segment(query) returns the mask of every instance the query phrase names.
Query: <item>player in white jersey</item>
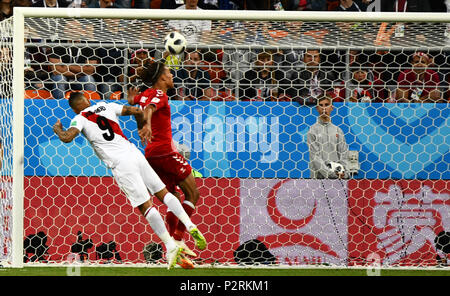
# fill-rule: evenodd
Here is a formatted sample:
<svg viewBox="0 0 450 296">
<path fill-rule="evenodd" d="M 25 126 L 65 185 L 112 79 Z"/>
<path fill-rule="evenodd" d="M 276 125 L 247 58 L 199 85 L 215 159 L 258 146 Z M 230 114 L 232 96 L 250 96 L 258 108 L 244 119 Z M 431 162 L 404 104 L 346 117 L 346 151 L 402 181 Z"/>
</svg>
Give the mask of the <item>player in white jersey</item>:
<svg viewBox="0 0 450 296">
<path fill-rule="evenodd" d="M 186 263 L 181 255 L 183 249 L 177 245 L 170 235 L 158 210 L 153 206 L 148 192 L 160 199 L 185 225 L 195 240 L 204 240 L 203 236 L 189 218 L 178 199 L 166 189 L 165 185 L 154 171 L 138 148 L 125 137 L 118 122 L 118 116 L 133 115 L 136 119 L 139 129 L 144 125 L 143 111 L 139 108 L 115 103 L 100 102 L 93 106 L 82 92 L 73 92 L 69 99 L 69 105 L 77 115 L 72 120 L 69 128 L 65 131 L 59 119 L 52 128 L 62 142 L 69 143 L 81 132 L 87 139 L 100 159 L 111 169 L 114 177 L 120 188 L 125 194 L 133 207 L 137 207 L 167 248 L 166 257 L 169 263 L 168 268 L 174 267 L 177 263 L 186 268 Z"/>
</svg>

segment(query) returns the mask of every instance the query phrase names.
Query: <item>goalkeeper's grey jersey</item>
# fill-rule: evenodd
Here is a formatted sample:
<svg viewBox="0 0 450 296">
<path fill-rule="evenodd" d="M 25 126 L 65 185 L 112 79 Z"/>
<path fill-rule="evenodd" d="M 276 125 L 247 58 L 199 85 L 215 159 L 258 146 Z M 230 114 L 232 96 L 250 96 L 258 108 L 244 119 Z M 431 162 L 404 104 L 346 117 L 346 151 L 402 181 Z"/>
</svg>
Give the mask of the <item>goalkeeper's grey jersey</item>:
<svg viewBox="0 0 450 296">
<path fill-rule="evenodd" d="M 307 142 L 309 149 L 309 153 L 310 161 L 309 165 L 311 174 L 311 178 L 337 178 L 337 176 L 334 172 L 330 172 L 326 164 L 331 161 L 339 163 L 343 165 L 345 170 L 347 171 L 348 155 L 348 147 L 342 129 L 330 122 L 323 122 L 319 117 L 318 121 L 311 127 L 307 134 Z M 346 178 L 349 176 L 346 172 Z"/>
</svg>

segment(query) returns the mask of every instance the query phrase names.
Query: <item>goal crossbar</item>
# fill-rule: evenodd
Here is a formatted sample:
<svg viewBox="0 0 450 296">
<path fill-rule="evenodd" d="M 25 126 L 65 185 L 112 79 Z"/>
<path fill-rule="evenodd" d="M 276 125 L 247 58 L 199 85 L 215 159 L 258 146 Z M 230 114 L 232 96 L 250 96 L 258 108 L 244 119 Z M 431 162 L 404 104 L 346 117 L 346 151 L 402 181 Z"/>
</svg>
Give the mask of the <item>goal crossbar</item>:
<svg viewBox="0 0 450 296">
<path fill-rule="evenodd" d="M 352 12 L 340 13 L 329 11 L 274 11 L 244 10 L 229 10 L 225 12 L 220 10 L 178 10 L 176 11 L 168 9 L 144 9 L 140 10 L 126 9 L 80 8 L 46 8 L 14 7 L 14 16 L 21 15 L 25 17 L 48 17 L 59 18 L 68 17 L 91 18 L 152 19 L 216 20 L 257 21 L 269 20 L 276 21 L 303 21 L 326 22 L 415 22 L 442 23 L 450 21 L 450 15 L 446 13 L 417 13 L 409 12 L 405 13 L 385 12 L 366 12 L 362 14 L 359 12 Z"/>
</svg>

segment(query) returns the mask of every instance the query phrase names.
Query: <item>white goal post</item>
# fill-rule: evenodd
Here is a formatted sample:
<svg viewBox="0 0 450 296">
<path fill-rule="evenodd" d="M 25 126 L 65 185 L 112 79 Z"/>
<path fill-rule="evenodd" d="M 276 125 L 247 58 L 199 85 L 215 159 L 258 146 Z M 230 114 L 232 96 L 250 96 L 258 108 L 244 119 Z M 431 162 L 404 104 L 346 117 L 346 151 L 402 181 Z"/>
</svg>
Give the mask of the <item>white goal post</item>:
<svg viewBox="0 0 450 296">
<path fill-rule="evenodd" d="M 443 24 L 445 25 L 450 23 L 450 14 L 440 13 L 400 13 L 378 12 L 367 12 L 363 13 L 349 12 L 342 13 L 332 12 L 326 12 L 310 11 L 306 12 L 294 11 L 224 11 L 197 10 L 195 11 L 185 10 L 174 10 L 146 9 L 106 9 L 70 8 L 66 9 L 60 8 L 36 8 L 14 7 L 14 14 L 12 18 L 13 45 L 13 58 L 12 62 L 13 76 L 12 82 L 13 96 L 12 106 L 13 106 L 12 114 L 13 118 L 12 132 L 13 136 L 12 157 L 12 178 L 13 182 L 12 193 L 12 218 L 11 247 L 9 255 L 4 261 L 4 265 L 9 265 L 13 267 L 23 267 L 24 263 L 24 239 L 26 235 L 24 231 L 24 200 L 25 192 L 24 185 L 25 170 L 24 166 L 27 161 L 27 157 L 31 157 L 29 155 L 25 155 L 25 150 L 24 146 L 25 140 L 24 122 L 26 121 L 24 111 L 26 107 L 24 103 L 25 93 L 24 84 L 26 80 L 24 69 L 25 60 L 23 52 L 26 52 L 27 35 L 26 30 L 26 19 L 54 19 L 63 18 L 86 19 L 110 19 L 133 20 L 201 20 L 222 21 L 226 21 L 230 22 L 235 21 L 255 21 L 256 23 L 261 22 L 300 22 L 305 23 L 309 22 L 318 24 L 325 23 L 376 23 L 416 23 L 424 23 L 431 24 L 429 23 Z M 350 245 L 355 243 L 350 234 L 345 235 L 341 233 L 345 227 L 347 217 L 339 216 L 342 214 L 347 214 L 345 209 L 336 211 L 338 212 L 333 212 L 334 207 L 339 207 L 340 203 L 346 207 L 348 206 L 349 198 L 358 207 L 358 199 L 353 196 L 348 196 L 346 189 L 341 189 L 344 187 L 341 180 L 332 180 L 337 182 L 324 184 L 322 180 L 306 180 L 303 171 L 307 171 L 307 168 L 299 168 L 294 164 L 290 163 L 294 160 L 290 157 L 294 158 L 298 156 L 296 153 L 295 149 L 289 148 L 290 149 L 288 153 L 291 156 L 287 156 L 280 168 L 273 166 L 272 168 L 273 159 L 267 149 L 263 152 L 265 157 L 261 156 L 261 165 L 254 171 L 262 170 L 266 168 L 268 172 L 276 171 L 273 173 L 261 173 L 261 180 L 259 180 L 257 175 L 252 173 L 247 174 L 243 171 L 234 168 L 235 163 L 231 169 L 223 165 L 220 160 L 215 160 L 216 155 L 223 155 L 230 151 L 234 153 L 233 155 L 237 155 L 236 150 L 227 150 L 224 152 L 219 149 L 212 152 L 207 151 L 209 146 L 205 147 L 206 143 L 198 144 L 194 138 L 190 144 L 190 149 L 197 154 L 201 153 L 194 148 L 197 147 L 202 146 L 202 156 L 209 152 L 209 158 L 204 160 L 201 164 L 204 164 L 216 161 L 216 165 L 203 170 L 208 177 L 216 180 L 210 182 L 215 182 L 216 186 L 212 186 L 205 189 L 212 192 L 222 185 L 222 183 L 229 184 L 235 180 L 239 180 L 235 182 L 240 182 L 239 192 L 238 196 L 243 197 L 247 195 L 249 196 L 255 193 L 255 196 L 260 195 L 268 196 L 268 190 L 264 190 L 264 188 L 259 188 L 261 192 L 257 194 L 258 186 L 267 186 L 267 188 L 272 188 L 272 193 L 279 189 L 282 189 L 288 192 L 296 190 L 297 186 L 305 186 L 305 188 L 309 188 L 309 186 L 317 186 L 325 191 L 325 195 L 321 197 L 321 199 L 318 198 L 316 202 L 312 201 L 306 200 L 303 205 L 306 208 L 314 207 L 315 212 L 317 208 L 320 213 L 320 209 L 324 211 L 322 214 L 326 216 L 325 211 L 331 212 L 331 218 L 328 219 L 327 229 L 332 232 L 336 239 L 335 243 L 340 245 L 335 248 L 332 246 L 328 249 L 322 246 L 317 245 L 320 239 L 310 237 L 312 232 L 317 230 L 317 228 L 302 228 L 310 234 L 298 233 L 293 234 L 295 229 L 300 229 L 301 219 L 297 217 L 308 214 L 306 210 L 302 212 L 302 210 L 295 212 L 288 208 L 283 210 L 284 211 L 281 216 L 290 214 L 292 218 L 291 223 L 300 223 L 296 227 L 284 225 L 285 234 L 290 237 L 287 240 L 287 245 L 291 245 L 292 240 L 303 239 L 302 244 L 302 248 L 314 246 L 314 252 L 308 253 L 312 256 L 305 261 L 300 260 L 306 256 L 300 257 L 302 255 L 296 253 L 295 255 L 290 254 L 288 249 L 284 254 L 279 254 L 275 251 L 275 255 L 286 259 L 280 264 L 298 265 L 316 263 L 328 263 L 325 258 L 332 258 L 331 263 L 341 267 L 359 264 L 359 256 L 366 256 L 367 260 L 367 254 L 366 250 L 359 250 L 357 246 Z M 431 179 L 432 184 L 439 184 L 436 186 L 443 186 L 438 182 L 444 182 L 449 181 L 444 178 L 448 177 L 448 169 L 442 168 L 443 163 L 446 161 L 445 155 L 448 155 L 448 151 L 437 143 L 434 145 L 441 147 L 436 153 L 440 153 L 443 159 L 436 157 L 433 159 L 440 162 L 433 171 L 431 168 L 429 173 L 425 168 L 425 166 L 429 166 L 429 162 L 421 162 L 418 164 L 413 160 L 404 160 L 399 160 L 394 156 L 387 157 L 385 154 L 389 152 L 379 154 L 379 159 L 375 160 L 369 159 L 376 153 L 367 153 L 368 157 L 363 159 L 360 161 L 374 162 L 373 166 L 378 165 L 381 167 L 385 156 L 387 163 L 391 164 L 397 161 L 403 165 L 403 164 L 409 168 L 400 167 L 396 168 L 391 171 L 384 170 L 376 171 L 375 168 L 367 166 L 368 170 L 369 170 L 368 175 L 364 175 L 369 179 L 369 184 L 367 188 L 363 189 L 357 189 L 362 191 L 367 190 L 367 192 L 371 191 L 374 188 L 386 188 L 386 194 L 397 194 L 392 192 L 401 188 L 402 182 L 408 182 L 414 180 L 410 182 L 415 184 L 411 185 L 406 185 L 413 187 L 417 185 L 413 181 L 422 182 L 423 180 L 424 188 L 430 184 L 426 183 Z M 328 43 L 326 41 L 320 45 L 302 44 L 287 44 L 281 43 L 277 45 L 272 44 L 250 43 L 241 46 L 249 48 L 253 47 L 256 48 L 268 48 L 272 47 L 287 48 L 289 47 L 306 49 L 310 47 L 313 48 L 317 48 L 321 51 L 331 50 L 331 51 L 344 50 L 349 50 L 355 48 L 365 50 L 373 50 L 371 51 L 384 50 L 399 49 L 402 51 L 401 45 L 394 45 L 382 42 L 378 44 L 374 43 L 369 43 L 365 45 L 361 44 L 349 44 L 337 42 L 337 36 L 335 42 L 334 48 L 332 44 L 333 40 Z M 266 131 L 278 130 L 282 124 L 276 119 L 280 116 L 283 116 L 283 112 L 272 115 L 263 112 L 262 115 L 256 112 L 244 119 L 238 116 L 232 119 L 234 124 L 240 120 L 245 121 L 244 126 L 242 130 L 246 137 L 247 130 L 251 130 L 251 124 L 256 124 L 255 133 L 256 137 L 264 138 L 265 141 L 262 145 L 259 141 L 255 149 L 258 150 L 269 142 L 268 136 L 260 132 L 265 130 Z M 438 138 L 442 140 L 443 145 L 449 144 L 448 135 L 442 133 L 448 130 L 448 121 L 445 117 L 448 111 L 448 104 L 442 104 L 442 113 L 436 113 L 432 107 L 426 107 L 415 106 L 411 109 L 404 109 L 404 107 L 399 105 L 391 110 L 389 109 L 393 114 L 397 112 L 403 116 L 407 116 L 411 114 L 412 117 L 422 113 L 435 114 L 438 118 L 439 121 L 442 116 L 444 118 L 435 125 L 437 135 L 431 141 L 438 140 Z M 249 232 L 241 233 L 242 237 L 236 241 L 233 247 L 237 244 L 239 245 L 245 241 L 253 239 L 257 237 L 261 239 L 265 237 L 267 246 L 269 244 L 269 249 L 276 250 L 283 246 L 285 236 L 278 236 L 279 241 L 274 240 L 270 233 L 253 233 L 254 230 L 251 225 L 245 226 L 241 225 L 231 229 L 236 232 L 238 228 L 242 232 L 247 231 Z M 405 243 L 406 245 L 401 254 L 392 245 L 396 245 L 396 241 L 390 243 L 384 242 L 385 244 L 381 252 L 385 256 L 385 264 L 389 265 L 393 263 L 401 265 L 403 264 L 402 258 L 406 258 L 406 255 L 409 251 L 409 244 Z M 450 51 L 449 43 L 442 42 L 442 43 L 432 41 L 422 44 L 416 43 L 414 46 L 414 42 L 411 44 L 406 43 L 405 48 L 413 51 L 417 49 L 429 51 L 437 51 L 441 52 L 446 51 Z M 259 201 L 246 199 L 237 200 L 237 206 L 239 206 L 241 211 L 248 211 L 249 216 L 257 216 L 259 211 L 265 208 L 265 205 L 261 205 Z M 302 142 L 306 145 L 307 138 L 305 134 L 297 137 L 294 132 L 290 136 L 286 143 L 283 143 L 284 137 L 276 138 L 282 144 L 276 146 L 279 151 L 271 149 L 273 153 L 283 153 L 283 149 L 289 145 L 293 145 L 293 139 L 295 138 L 298 142 Z M 225 125 L 230 119 L 223 113 L 223 118 L 219 118 L 218 116 L 211 116 L 211 120 L 199 127 L 205 129 L 212 127 L 217 128 L 218 127 L 217 120 L 222 120 L 221 124 Z M 361 136 L 359 141 L 362 141 L 363 137 L 362 135 L 368 131 L 364 127 L 364 121 L 358 119 L 357 115 L 351 115 L 349 121 L 341 122 L 347 126 L 352 123 L 362 128 L 359 130 Z M 296 116 L 304 116 L 306 120 L 300 124 L 305 124 L 312 125 L 313 121 L 311 118 L 315 118 L 313 112 L 315 112 L 313 108 L 309 108 L 307 112 L 303 113 L 299 112 L 298 114 L 293 114 Z M 385 232 L 381 231 L 375 235 L 381 236 L 377 239 L 384 240 L 380 237 L 391 235 L 388 233 L 390 228 L 385 225 L 376 225 L 382 222 L 375 220 L 378 218 L 370 217 L 370 219 L 375 219 L 374 223 L 377 227 L 377 229 L 384 229 Z M 444 219 L 450 219 L 450 213 L 446 212 L 444 216 L 441 211 L 447 211 L 449 207 L 445 208 L 441 203 L 442 208 L 435 208 L 439 206 L 431 208 L 429 213 L 433 214 L 438 212 L 442 215 Z M 215 239 L 217 233 L 213 232 L 217 230 L 223 235 L 227 234 L 228 228 L 220 228 L 208 229 L 208 238 Z M 179 129 L 190 129 L 194 130 L 199 126 L 194 125 L 191 127 L 185 122 L 183 118 L 176 118 Z M 357 106 L 349 105 L 350 107 L 344 101 L 343 106 L 350 109 L 345 109 L 348 114 L 354 111 L 364 115 L 364 110 L 358 108 Z M 405 208 L 400 207 L 399 213 L 400 216 L 406 213 L 416 213 L 414 208 L 409 209 L 408 206 L 413 206 L 405 202 Z M 412 241 L 414 241 L 414 236 L 416 231 L 420 231 L 415 228 L 413 229 L 414 235 L 406 231 L 401 236 L 403 241 L 406 240 L 409 242 L 408 238 Z M 207 47 L 209 46 L 223 48 L 233 47 L 235 44 L 199 44 L 199 47 L 203 46 Z M 234 217 L 240 213 L 235 213 L 231 210 L 232 215 L 228 218 L 220 216 L 228 222 L 230 221 L 226 219 L 234 219 L 238 220 L 237 224 L 239 224 L 239 219 L 249 219 L 249 217 L 243 218 L 242 216 Z M 420 192 L 412 190 L 405 193 L 400 193 L 397 197 L 399 198 L 407 196 L 412 196 L 419 195 Z M 201 116 L 201 113 L 195 113 L 201 108 L 207 108 L 200 104 L 198 105 L 201 107 L 195 106 L 187 110 L 193 112 L 194 116 Z M 351 218 L 356 220 L 361 219 L 369 219 L 369 217 L 365 217 L 363 212 L 366 208 L 361 208 L 361 214 L 356 214 Z M 212 136 L 206 131 L 203 141 L 210 140 L 215 143 L 221 142 Z M 215 262 L 214 260 L 221 261 L 224 258 L 220 257 L 216 258 L 220 252 L 211 249 L 212 257 L 215 259 L 209 262 Z M 380 199 L 376 201 L 382 202 L 384 197 L 386 202 L 389 199 L 385 196 L 375 194 L 375 196 L 372 196 L 373 200 Z M 444 199 L 443 205 L 444 204 L 448 203 L 448 193 L 446 190 L 442 190 L 443 197 L 440 199 L 436 197 L 439 200 Z M 279 209 L 275 207 L 275 209 L 269 209 L 268 211 L 271 217 L 279 215 Z M 244 161 L 240 162 L 245 166 L 247 161 L 252 164 L 251 148 L 248 147 L 250 156 Z M 391 187 L 383 183 L 391 179 L 400 180 L 398 184 L 395 181 Z M 328 192 L 325 188 L 325 186 L 330 186 L 334 190 L 334 186 L 338 186 L 337 192 Z M 360 231 L 366 235 L 366 231 L 371 231 L 365 229 L 365 225 L 362 221 L 360 226 L 357 221 L 358 227 L 362 227 Z M 379 137 L 380 144 L 382 145 L 383 138 L 378 134 L 376 134 L 377 130 L 370 130 L 374 136 Z M 219 250 L 222 250 L 223 245 L 227 244 L 226 240 L 221 240 L 217 245 Z M 239 147 L 238 135 L 236 135 L 236 139 L 232 138 L 232 145 Z M 298 175 L 289 173 L 288 169 L 292 166 L 296 171 L 300 171 Z M 383 180 L 381 186 L 376 179 L 374 182 L 375 178 L 370 177 L 370 173 Z M 417 154 L 411 157 L 411 159 L 417 158 L 419 154 L 424 152 L 424 150 L 413 151 Z M 354 247 L 359 251 L 353 252 L 357 255 L 350 255 L 349 248 Z M 439 191 L 439 190 L 430 185 L 429 191 L 436 195 L 436 190 Z M 355 142 L 354 149 L 359 149 L 363 150 L 363 147 Z M 414 171 L 420 172 L 427 175 L 425 177 L 412 173 Z M 177 106 L 173 112 L 181 112 L 182 106 Z M 117 226 L 112 221 L 112 224 L 108 224 L 108 230 Z M 402 221 L 404 220 L 409 220 L 410 216 L 405 217 L 396 217 Z M 408 148 L 400 143 L 398 144 L 399 150 Z M 68 254 L 58 254 L 59 261 L 63 261 L 62 257 Z M 287 110 L 292 113 L 293 111 L 284 105 L 280 107 Z M 287 179 L 292 180 L 292 184 L 286 187 Z M 149 41 L 147 40 L 141 40 L 141 44 L 145 44 L 148 45 Z M 277 105 L 270 105 L 270 108 L 277 110 Z M 178 139 L 187 142 L 186 138 L 179 136 Z M 444 225 L 439 225 L 447 228 L 449 223 L 444 221 Z M 222 173 L 214 174 L 214 170 L 221 170 Z M 323 258 L 318 255 L 316 255 L 321 252 L 325 254 Z M 271 120 L 264 121 L 262 118 L 266 116 Z M 273 141 L 269 143 L 270 148 L 274 148 L 270 145 L 276 142 L 271 139 Z M 98 225 L 93 225 L 91 229 L 97 229 Z M 194 169 L 199 170 L 203 168 L 197 167 L 193 165 Z M 425 216 L 426 219 L 433 219 L 429 217 L 427 212 Z M 233 233 L 235 239 L 240 234 Z M 322 258 L 315 262 L 311 262 L 316 258 Z M 288 125 L 295 124 L 293 121 L 286 124 Z M 297 258 L 299 261 L 295 263 L 293 258 Z M 222 221 L 215 221 L 219 226 Z M 440 104 L 441 102 L 433 103 L 430 105 Z M 289 127 L 281 127 L 283 131 Z M 268 203 L 272 202 L 275 204 L 277 202 L 268 200 Z M 73 232 L 77 229 L 71 229 L 71 236 Z M 297 248 L 291 252 L 299 252 Z M 229 139 L 225 134 L 223 139 Z M 426 211 L 423 209 L 416 210 L 421 213 L 420 211 Z M 93 212 L 90 217 L 96 217 Z M 420 250 L 415 249 L 414 252 L 421 252 Z M 277 183 L 275 179 L 278 179 L 282 180 Z M 301 183 L 304 182 L 310 181 L 314 183 Z M 52 121 L 47 123 L 51 127 Z M 347 180 L 344 182 L 351 182 L 354 180 Z M 59 150 L 58 149 L 54 149 L 56 154 Z M 227 178 L 231 181 L 222 181 Z M 403 231 L 403 226 L 400 226 L 400 230 Z M 378 209 L 381 211 L 388 210 L 386 209 Z M 376 252 L 371 249 L 371 254 Z M 379 112 L 384 112 L 387 110 L 384 109 Z M 217 204 L 213 204 L 210 206 L 218 206 Z M 209 220 L 204 222 L 206 226 Z M 36 227 L 36 231 L 39 231 L 39 227 Z M 392 235 L 392 239 L 396 238 L 396 236 Z M 384 107 L 385 102 L 380 104 Z M 368 139 L 371 135 L 369 133 L 367 137 Z M 49 127 L 42 127 L 42 129 L 49 128 Z M 229 160 L 230 165 L 233 160 Z M 209 181 L 205 179 L 205 184 Z M 228 215 L 228 212 L 223 215 L 224 216 Z M 378 243 L 371 241 L 375 245 Z M 224 263 L 229 263 L 225 259 Z M 43 106 L 47 108 L 52 108 L 47 106 Z M 242 107 L 245 113 L 245 107 Z M 434 155 L 435 152 L 429 152 Z M 195 165 L 196 159 L 193 159 Z M 328 194 L 333 194 L 332 196 L 328 196 Z M 64 239 L 60 240 L 66 243 Z M 227 258 L 232 261 L 233 258 Z M 403 120 L 408 123 L 407 119 Z M 162 44 L 158 44 L 158 46 L 162 46 Z M 221 107 L 213 107 L 218 109 Z M 345 131 L 349 131 L 348 127 Z M 207 138 L 207 136 L 213 137 L 211 138 Z M 235 174 L 233 170 L 237 170 Z M 308 195 L 307 191 L 304 195 Z M 251 202 L 255 202 L 255 204 L 251 204 Z M 120 228 L 120 224 L 116 227 Z M 222 144 L 226 147 L 227 144 Z M 445 230 L 450 231 L 450 228 Z M 415 165 L 421 166 L 419 168 Z M 409 210 L 405 211 L 407 207 Z M 210 112 L 216 112 L 215 110 Z M 251 138 L 251 135 L 247 136 Z M 245 145 L 244 143 L 245 149 L 247 149 Z M 294 145 L 300 145 L 299 143 Z M 72 176 L 69 173 L 68 176 Z M 299 202 L 297 199 L 295 202 Z M 221 202 L 217 203 L 221 205 Z M 410 265 L 405 263 L 404 265 Z M 313 205 L 310 203 L 313 202 Z M 274 137 L 272 133 L 272 137 Z M 363 175 L 362 179 L 364 179 Z M 378 244 L 380 244 L 379 240 Z"/>
</svg>

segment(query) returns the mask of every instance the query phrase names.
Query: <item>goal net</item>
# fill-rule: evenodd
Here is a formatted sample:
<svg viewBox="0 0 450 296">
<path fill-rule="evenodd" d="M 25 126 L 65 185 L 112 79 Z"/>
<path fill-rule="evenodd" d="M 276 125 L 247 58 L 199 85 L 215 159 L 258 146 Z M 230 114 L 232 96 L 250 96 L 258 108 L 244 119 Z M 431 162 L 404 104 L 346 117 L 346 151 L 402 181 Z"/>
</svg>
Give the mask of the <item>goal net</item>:
<svg viewBox="0 0 450 296">
<path fill-rule="evenodd" d="M 446 264 L 450 247 L 449 150 L 449 37 L 445 14 L 336 13 L 318 12 L 193 11 L 98 9 L 32 9 L 15 9 L 13 32 L 11 19 L 2 22 L 2 98 L 1 129 L 4 158 L 2 169 L 1 230 L 2 257 L 15 265 L 42 263 L 63 263 L 75 257 L 86 264 L 164 264 L 159 240 L 138 212 L 130 206 L 108 169 L 96 156 L 84 137 L 79 136 L 70 144 L 61 143 L 51 128 L 58 118 L 67 128 L 73 115 L 66 98 L 71 91 L 81 91 L 92 100 L 111 100 L 127 105 L 127 86 L 143 86 L 135 71 L 147 59 L 164 60 L 174 75 L 175 89 L 169 91 L 174 141 L 193 167 L 201 197 L 192 218 L 208 241 L 207 249 L 198 252 L 197 265 L 261 265 L 302 266 L 306 265 L 363 266 L 376 262 L 386 266 L 437 266 Z M 167 33 L 178 29 L 187 39 L 187 51 L 179 56 L 164 55 L 163 40 Z M 123 118 L 121 124 L 127 138 L 143 150 L 133 118 Z M 23 162 L 12 154 L 12 129 L 17 132 L 17 154 L 23 149 Z M 9 186 L 10 171 L 23 186 Z M 14 65 L 11 61 L 11 36 L 15 38 Z M 164 218 L 167 207 L 153 199 Z M 24 109 L 11 113 L 12 96 L 15 106 Z M 186 244 L 195 250 L 192 240 L 186 235 Z"/>
</svg>

